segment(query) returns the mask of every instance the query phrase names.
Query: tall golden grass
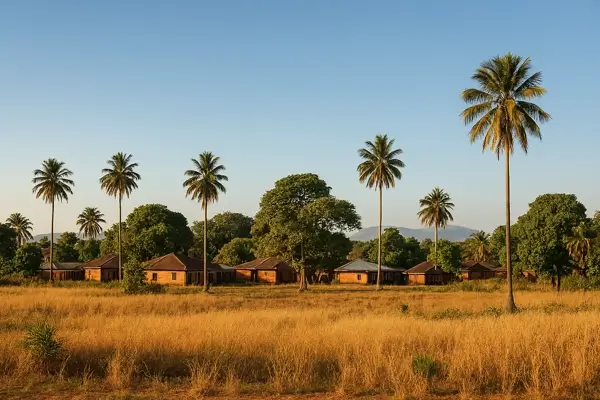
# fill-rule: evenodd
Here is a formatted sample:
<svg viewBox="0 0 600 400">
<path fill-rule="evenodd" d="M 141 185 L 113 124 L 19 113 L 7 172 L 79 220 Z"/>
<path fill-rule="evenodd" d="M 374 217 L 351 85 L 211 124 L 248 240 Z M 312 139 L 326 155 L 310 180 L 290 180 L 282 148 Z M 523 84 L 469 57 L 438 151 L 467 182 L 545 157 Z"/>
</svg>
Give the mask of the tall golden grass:
<svg viewBox="0 0 600 400">
<path fill-rule="evenodd" d="M 518 292 L 517 297 L 521 312 L 506 316 L 502 311 L 504 293 L 421 293 L 400 289 L 386 290 L 382 292 L 338 286 L 313 290 L 300 294 L 292 287 L 215 288 L 212 295 L 196 293 L 124 296 L 114 289 L 84 288 L 0 288 L 0 375 L 5 379 L 33 378 L 43 372 L 21 344 L 27 324 L 48 320 L 57 327 L 60 340 L 64 343 L 64 356 L 54 374 L 81 380 L 83 386 L 92 382 L 114 390 L 124 390 L 144 381 L 167 381 L 184 387 L 195 395 L 261 393 L 337 392 L 345 395 L 375 393 L 418 397 L 437 391 L 461 395 L 529 393 L 543 395 L 582 395 L 600 390 L 600 293 Z M 412 371 L 412 361 L 414 356 L 429 356 L 441 366 L 439 372 L 431 381 Z"/>
</svg>

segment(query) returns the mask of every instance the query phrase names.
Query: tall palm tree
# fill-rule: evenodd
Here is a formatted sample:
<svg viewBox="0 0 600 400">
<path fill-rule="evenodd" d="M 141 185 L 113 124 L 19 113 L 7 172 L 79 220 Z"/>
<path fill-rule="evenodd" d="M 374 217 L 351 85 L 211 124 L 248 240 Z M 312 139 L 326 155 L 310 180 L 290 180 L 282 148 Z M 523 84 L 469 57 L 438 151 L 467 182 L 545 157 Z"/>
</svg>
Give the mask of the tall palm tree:
<svg viewBox="0 0 600 400">
<path fill-rule="evenodd" d="M 13 213 L 6 220 L 7 224 L 13 228 L 17 234 L 17 243 L 19 247 L 26 243 L 29 240 L 33 239 L 32 233 L 31 233 L 33 225 L 30 220 L 19 213 Z"/>
<path fill-rule="evenodd" d="M 139 165 L 132 162 L 132 155 L 126 153 L 118 152 L 108 161 L 109 167 L 102 170 L 103 175 L 100 179 L 101 188 L 110 196 L 118 198 L 119 215 L 118 236 L 118 255 L 119 279 L 122 280 L 122 243 L 121 239 L 122 235 L 122 201 L 124 196 L 129 197 L 133 190 L 138 188 L 137 182 L 142 177 L 134 171 Z"/>
<path fill-rule="evenodd" d="M 405 167 L 405 163 L 398 158 L 402 153 L 401 148 L 393 149 L 394 139 L 389 139 L 386 133 L 385 135 L 376 135 L 374 142 L 368 141 L 365 142 L 366 147 L 358 150 L 358 154 L 363 160 L 357 167 L 360 183 L 365 183 L 368 188 L 375 188 L 379 194 L 379 218 L 378 241 L 378 265 L 376 291 L 381 289 L 381 267 L 382 245 L 381 239 L 382 233 L 382 188 L 395 188 L 395 181 L 402 179 L 402 174 L 400 169 Z"/>
<path fill-rule="evenodd" d="M 591 250 L 594 237 L 593 233 L 586 222 L 582 221 L 579 225 L 573 228 L 573 231 L 571 236 L 567 238 L 566 247 L 571 257 L 578 265 L 581 273 L 585 276 L 586 274 L 586 265 L 587 257 Z"/>
<path fill-rule="evenodd" d="M 491 257 L 490 244 L 490 235 L 483 231 L 473 233 L 466 239 L 465 244 L 469 254 L 469 258 L 474 261 L 481 262 L 489 262 Z"/>
<path fill-rule="evenodd" d="M 94 239 L 100 235 L 103 230 L 100 224 L 107 222 L 103 219 L 104 215 L 97 208 L 93 207 L 86 207 L 83 211 L 78 217 L 76 224 L 80 227 L 79 233 L 83 233 L 85 237 L 90 239 Z"/>
<path fill-rule="evenodd" d="M 210 152 L 204 152 L 200 154 L 198 159 L 192 159 L 194 169 L 187 170 L 184 175 L 188 177 L 184 182 L 183 186 L 186 190 L 186 197 L 191 196 L 191 199 L 200 202 L 201 206 L 204 211 L 204 230 L 203 234 L 204 238 L 203 242 L 204 248 L 203 253 L 203 277 L 204 291 L 208 291 L 207 258 L 207 211 L 208 205 L 218 201 L 220 191 L 226 194 L 226 189 L 222 182 L 228 181 L 228 177 L 222 174 L 225 170 L 225 167 L 219 163 L 220 157 L 214 155 Z"/>
<path fill-rule="evenodd" d="M 54 215 L 55 201 L 68 201 L 68 196 L 73 194 L 72 188 L 75 184 L 69 177 L 73 175 L 71 171 L 65 167 L 65 163 L 53 158 L 44 161 L 41 169 L 34 170 L 34 176 L 32 183 L 34 184 L 33 191 L 37 198 L 41 198 L 47 203 L 51 203 L 51 223 L 50 246 L 50 278 L 53 282 L 53 277 L 54 223 Z"/>
<path fill-rule="evenodd" d="M 541 72 L 530 74 L 531 63 L 529 58 L 523 58 L 509 53 L 504 56 L 498 56 L 481 64 L 471 78 L 477 82 L 479 87 L 467 89 L 462 92 L 461 97 L 469 105 L 460 115 L 466 125 L 474 123 L 469 134 L 471 144 L 481 138 L 483 150 L 493 151 L 499 160 L 501 153 L 505 154 L 505 166 L 506 180 L 505 185 L 506 199 L 506 261 L 508 290 L 507 309 L 512 312 L 516 309 L 512 285 L 510 218 L 510 156 L 519 145 L 526 154 L 529 146 L 528 136 L 541 139 L 541 132 L 538 122 L 543 123 L 550 120 L 550 115 L 530 101 L 546 94 L 546 89 L 541 86 L 542 78 Z"/>
<path fill-rule="evenodd" d="M 437 260 L 438 227 L 446 228 L 448 221 L 454 221 L 450 210 L 453 210 L 454 206 L 449 195 L 442 189 L 435 187 L 432 191 L 419 201 L 421 209 L 417 214 L 423 224 L 430 227 L 434 226 L 434 259 Z"/>
</svg>

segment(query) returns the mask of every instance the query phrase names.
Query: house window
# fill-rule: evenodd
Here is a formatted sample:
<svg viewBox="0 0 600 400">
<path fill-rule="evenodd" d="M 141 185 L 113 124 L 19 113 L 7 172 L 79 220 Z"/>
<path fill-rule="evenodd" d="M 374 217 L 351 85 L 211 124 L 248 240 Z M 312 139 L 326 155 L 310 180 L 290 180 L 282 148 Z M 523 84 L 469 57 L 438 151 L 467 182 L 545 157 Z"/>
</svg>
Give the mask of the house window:
<svg viewBox="0 0 600 400">
<path fill-rule="evenodd" d="M 152 281 L 157 281 L 157 273 L 152 273 Z"/>
<path fill-rule="evenodd" d="M 172 280 L 176 280 L 177 278 L 177 273 L 173 272 L 175 273 L 172 273 Z"/>
<path fill-rule="evenodd" d="M 358 281 L 362 280 L 362 275 L 361 274 L 357 274 L 357 280 L 360 280 Z"/>
<path fill-rule="evenodd" d="M 264 271 L 263 275 L 266 276 L 268 275 L 267 271 Z"/>
</svg>

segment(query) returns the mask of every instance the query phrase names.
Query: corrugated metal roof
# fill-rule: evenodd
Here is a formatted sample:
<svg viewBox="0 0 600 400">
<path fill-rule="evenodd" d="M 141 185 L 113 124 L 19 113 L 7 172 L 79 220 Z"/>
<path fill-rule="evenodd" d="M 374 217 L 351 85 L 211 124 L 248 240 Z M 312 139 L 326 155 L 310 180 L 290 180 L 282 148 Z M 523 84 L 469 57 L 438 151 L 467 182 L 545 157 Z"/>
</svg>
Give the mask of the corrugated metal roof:
<svg viewBox="0 0 600 400">
<path fill-rule="evenodd" d="M 78 262 L 55 262 L 54 261 L 52 270 L 80 270 L 82 264 Z M 40 270 L 50 270 L 50 264 L 48 263 L 44 263 L 40 266 Z"/>
<path fill-rule="evenodd" d="M 353 272 L 377 272 L 378 266 L 376 263 L 372 263 L 361 259 L 356 259 L 334 270 L 337 272 L 342 272 L 346 271 Z M 398 268 L 393 268 L 383 265 L 382 265 L 380 270 L 387 272 L 400 271 L 404 271 L 404 269 Z"/>
</svg>

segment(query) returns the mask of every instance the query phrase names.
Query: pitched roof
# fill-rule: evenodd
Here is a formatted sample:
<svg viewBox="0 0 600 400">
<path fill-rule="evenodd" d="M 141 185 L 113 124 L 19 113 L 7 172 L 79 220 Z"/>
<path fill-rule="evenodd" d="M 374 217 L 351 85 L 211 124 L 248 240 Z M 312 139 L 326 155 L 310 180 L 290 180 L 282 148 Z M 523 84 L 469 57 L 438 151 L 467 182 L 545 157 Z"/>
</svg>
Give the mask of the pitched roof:
<svg viewBox="0 0 600 400">
<path fill-rule="evenodd" d="M 118 269 L 118 254 L 108 254 L 103 257 L 95 259 L 83 264 L 82 267 L 84 269 Z"/>
<path fill-rule="evenodd" d="M 334 270 L 336 272 L 377 272 L 378 268 L 378 265 L 361 259 L 356 259 L 339 267 Z M 392 268 L 384 265 L 381 266 L 381 271 L 388 272 L 401 272 L 406 270 L 404 269 L 396 268 Z"/>
<path fill-rule="evenodd" d="M 425 261 L 413 267 L 407 271 L 405 272 L 408 274 L 442 274 L 444 273 L 441 267 L 435 268 L 435 265 L 427 261 Z"/>
<path fill-rule="evenodd" d="M 489 270 L 494 271 L 497 269 L 490 264 L 484 262 L 470 261 L 466 261 L 462 263 L 461 264 L 461 270 L 462 270 L 466 271 L 478 267 L 476 266 L 482 267 Z"/>
<path fill-rule="evenodd" d="M 145 263 L 145 270 L 168 271 L 202 271 L 204 268 L 203 260 L 195 258 L 192 258 L 183 254 L 177 253 L 171 253 L 164 256 L 157 257 Z M 209 262 L 207 266 L 207 271 L 222 271 L 222 268 L 218 264 L 214 264 Z"/>
<path fill-rule="evenodd" d="M 79 262 L 55 262 L 53 263 L 53 267 L 52 269 L 57 271 L 60 270 L 66 271 L 77 270 L 81 270 L 81 263 Z M 50 270 L 50 265 L 47 261 L 40 266 L 40 270 Z"/>
<path fill-rule="evenodd" d="M 268 257 L 266 258 L 261 258 L 238 265 L 233 268 L 237 269 L 268 270 L 273 270 L 281 268 L 292 268 L 287 262 L 281 260 L 276 257 Z"/>
</svg>

